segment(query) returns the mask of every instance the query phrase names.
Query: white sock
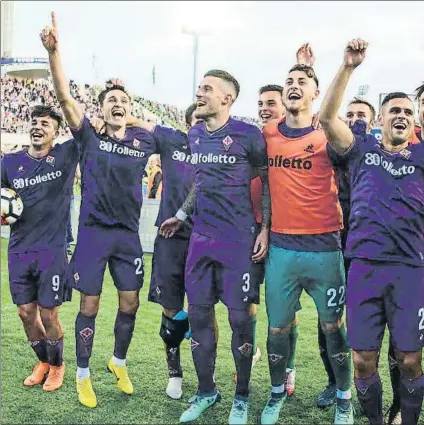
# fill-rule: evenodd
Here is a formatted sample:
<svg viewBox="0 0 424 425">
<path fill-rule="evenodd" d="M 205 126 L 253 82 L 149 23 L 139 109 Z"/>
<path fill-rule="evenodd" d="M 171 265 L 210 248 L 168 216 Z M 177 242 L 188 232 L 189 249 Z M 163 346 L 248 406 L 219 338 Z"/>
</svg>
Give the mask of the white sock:
<svg viewBox="0 0 424 425">
<path fill-rule="evenodd" d="M 90 371 L 89 367 L 85 368 L 83 368 L 77 367 L 77 378 L 80 379 L 89 378 L 90 376 Z"/>
<path fill-rule="evenodd" d="M 116 358 L 113 354 L 112 359 L 113 363 L 117 366 L 121 367 L 126 365 L 126 359 L 120 359 Z"/>
<path fill-rule="evenodd" d="M 274 393 L 279 394 L 284 393 L 285 387 L 285 385 L 283 384 L 280 386 L 272 386 L 271 388 L 271 392 Z"/>
<path fill-rule="evenodd" d="M 345 399 L 350 400 L 351 398 L 351 391 L 350 389 L 346 391 L 337 390 L 337 398 L 341 399 Z"/>
<path fill-rule="evenodd" d="M 182 378 L 180 377 L 172 377 L 174 378 L 169 378 L 168 386 L 167 387 L 166 392 L 168 396 L 174 399 L 180 399 L 182 395 Z"/>
</svg>

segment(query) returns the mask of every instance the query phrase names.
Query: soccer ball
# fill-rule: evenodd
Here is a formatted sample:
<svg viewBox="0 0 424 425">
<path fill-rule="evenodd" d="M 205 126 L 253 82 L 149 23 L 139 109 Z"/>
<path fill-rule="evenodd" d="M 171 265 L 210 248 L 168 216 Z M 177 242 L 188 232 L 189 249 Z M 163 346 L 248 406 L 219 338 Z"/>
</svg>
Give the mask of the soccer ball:
<svg viewBox="0 0 424 425">
<path fill-rule="evenodd" d="M 23 210 L 23 203 L 20 197 L 14 190 L 6 188 L 1 188 L 1 225 L 10 225 L 15 223 L 19 219 L 22 214 Z"/>
</svg>

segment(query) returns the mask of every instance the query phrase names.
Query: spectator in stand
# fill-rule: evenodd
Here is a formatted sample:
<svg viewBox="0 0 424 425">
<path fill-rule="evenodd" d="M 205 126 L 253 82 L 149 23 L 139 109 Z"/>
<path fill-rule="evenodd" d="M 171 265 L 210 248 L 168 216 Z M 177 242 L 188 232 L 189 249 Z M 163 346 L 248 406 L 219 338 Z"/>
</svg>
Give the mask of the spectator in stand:
<svg viewBox="0 0 424 425">
<path fill-rule="evenodd" d="M 159 155 L 152 155 L 149 159 L 151 166 L 150 172 L 148 176 L 148 180 L 147 197 L 150 199 L 161 199 L 162 189 L 162 171 L 160 157 Z"/>
</svg>

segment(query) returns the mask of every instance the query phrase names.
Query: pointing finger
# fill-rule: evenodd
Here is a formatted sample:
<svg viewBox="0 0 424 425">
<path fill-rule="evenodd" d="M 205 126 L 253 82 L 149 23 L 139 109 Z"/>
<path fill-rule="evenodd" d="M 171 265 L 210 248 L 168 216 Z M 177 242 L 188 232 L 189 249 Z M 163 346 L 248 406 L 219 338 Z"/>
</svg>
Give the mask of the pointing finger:
<svg viewBox="0 0 424 425">
<path fill-rule="evenodd" d="M 53 29 L 57 29 L 57 25 L 56 16 L 55 12 L 51 12 L 52 25 Z"/>
</svg>

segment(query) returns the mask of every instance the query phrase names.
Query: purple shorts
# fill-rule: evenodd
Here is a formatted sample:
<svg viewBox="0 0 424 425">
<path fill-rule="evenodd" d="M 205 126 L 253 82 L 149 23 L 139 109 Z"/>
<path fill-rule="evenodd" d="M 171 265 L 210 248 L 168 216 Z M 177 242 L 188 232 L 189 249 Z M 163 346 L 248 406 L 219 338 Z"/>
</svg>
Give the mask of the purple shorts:
<svg viewBox="0 0 424 425">
<path fill-rule="evenodd" d="M 253 278 L 256 265 L 251 260 L 254 243 L 254 234 L 250 243 L 219 241 L 193 232 L 191 237 L 187 259 L 186 270 L 186 288 L 188 303 L 196 305 L 213 305 L 220 300 L 230 309 L 242 310 L 248 308 L 251 303 L 259 304 L 259 294 L 260 282 Z"/>
<path fill-rule="evenodd" d="M 97 296 L 101 294 L 105 270 L 107 264 L 115 286 L 120 291 L 136 291 L 142 289 L 144 277 L 144 260 L 143 253 L 138 232 L 134 232 L 120 228 L 106 228 L 98 226 L 87 227 L 79 226 L 77 244 L 69 265 L 68 276 L 73 287 L 85 295 Z"/>
<path fill-rule="evenodd" d="M 180 310 L 184 307 L 185 285 L 185 267 L 189 243 L 189 239 L 176 237 L 167 239 L 157 234 L 154 246 L 154 253 L 152 259 L 152 268 L 150 288 L 148 300 L 160 304 L 166 309 L 173 310 Z"/>
<path fill-rule="evenodd" d="M 413 352 L 420 351 L 424 345 L 424 267 L 415 267 L 397 263 L 374 262 L 358 259 L 353 259 L 349 270 L 347 290 L 347 327 L 349 344 L 354 351 L 376 351 L 380 350 L 386 324 L 387 324 L 396 350 L 404 352 Z"/>
<path fill-rule="evenodd" d="M 13 302 L 17 305 L 22 305 L 37 302 L 39 306 L 47 308 L 53 308 L 61 305 L 63 301 L 64 284 L 68 262 L 66 251 L 66 247 L 60 247 L 36 252 L 20 253 L 8 253 L 8 259 L 10 290 Z"/>
</svg>

